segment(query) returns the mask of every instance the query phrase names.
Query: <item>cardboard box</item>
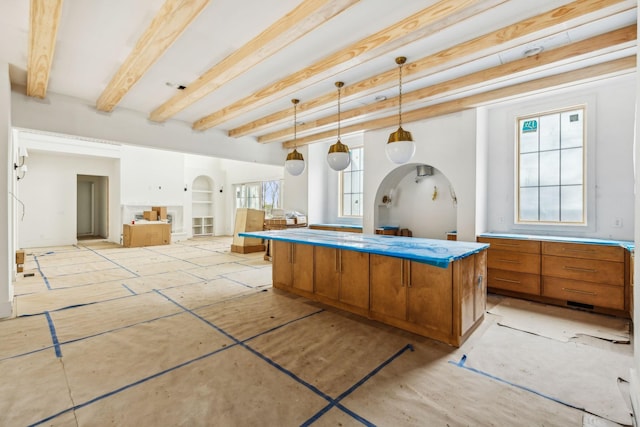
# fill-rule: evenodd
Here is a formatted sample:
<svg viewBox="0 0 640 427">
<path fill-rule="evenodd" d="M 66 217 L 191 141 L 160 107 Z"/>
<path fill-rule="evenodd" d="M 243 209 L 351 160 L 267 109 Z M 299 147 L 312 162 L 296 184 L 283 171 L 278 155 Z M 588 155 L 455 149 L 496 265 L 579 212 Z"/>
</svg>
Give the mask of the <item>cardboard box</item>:
<svg viewBox="0 0 640 427">
<path fill-rule="evenodd" d="M 157 212 L 152 210 L 153 211 L 144 211 L 143 214 L 143 218 L 146 220 L 153 221 L 157 221 L 158 217 L 157 216 Z"/>
<path fill-rule="evenodd" d="M 160 220 L 167 220 L 167 208 L 163 206 L 155 206 L 151 208 L 151 210 L 156 212 L 157 214 L 157 219 Z"/>
<path fill-rule="evenodd" d="M 171 224 L 165 223 L 159 223 L 151 224 L 140 223 L 136 224 L 123 224 L 123 247 L 137 247 L 161 245 L 168 245 L 171 241 Z"/>
<path fill-rule="evenodd" d="M 24 250 L 17 250 L 16 253 L 16 264 L 24 264 L 25 258 L 25 254 Z"/>
</svg>

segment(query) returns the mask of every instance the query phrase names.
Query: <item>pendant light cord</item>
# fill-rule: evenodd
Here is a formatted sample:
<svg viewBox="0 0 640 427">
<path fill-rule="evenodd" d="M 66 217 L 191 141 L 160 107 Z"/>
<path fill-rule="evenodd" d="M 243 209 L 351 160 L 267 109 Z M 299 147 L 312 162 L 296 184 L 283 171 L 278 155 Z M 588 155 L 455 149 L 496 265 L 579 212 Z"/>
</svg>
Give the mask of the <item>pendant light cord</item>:
<svg viewBox="0 0 640 427">
<path fill-rule="evenodd" d="M 403 126 L 402 125 L 402 67 L 404 62 L 399 63 L 399 127 Z"/>
<path fill-rule="evenodd" d="M 338 141 L 340 140 L 341 130 L 341 85 L 338 85 Z"/>
<path fill-rule="evenodd" d="M 292 99 L 291 101 L 294 105 L 294 150 L 297 149 L 297 105 L 299 101 L 298 99 Z"/>
</svg>

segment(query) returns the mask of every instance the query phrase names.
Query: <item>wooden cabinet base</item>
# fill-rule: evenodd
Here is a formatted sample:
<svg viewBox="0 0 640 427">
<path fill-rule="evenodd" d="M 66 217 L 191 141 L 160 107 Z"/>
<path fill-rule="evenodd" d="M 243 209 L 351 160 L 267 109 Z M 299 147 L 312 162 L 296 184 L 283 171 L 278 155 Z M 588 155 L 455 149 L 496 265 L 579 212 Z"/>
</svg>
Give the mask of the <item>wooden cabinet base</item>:
<svg viewBox="0 0 640 427">
<path fill-rule="evenodd" d="M 232 243 L 231 248 L 231 252 L 244 254 L 257 252 L 261 252 L 265 251 L 265 245 L 260 244 L 260 245 L 243 246 L 239 245 L 233 245 Z"/>
<path fill-rule="evenodd" d="M 455 346 L 460 346 L 483 320 L 486 304 L 486 249 L 450 263 L 447 268 L 443 268 L 395 257 L 324 247 L 275 241 L 273 245 L 273 287 L 329 306 Z"/>
</svg>

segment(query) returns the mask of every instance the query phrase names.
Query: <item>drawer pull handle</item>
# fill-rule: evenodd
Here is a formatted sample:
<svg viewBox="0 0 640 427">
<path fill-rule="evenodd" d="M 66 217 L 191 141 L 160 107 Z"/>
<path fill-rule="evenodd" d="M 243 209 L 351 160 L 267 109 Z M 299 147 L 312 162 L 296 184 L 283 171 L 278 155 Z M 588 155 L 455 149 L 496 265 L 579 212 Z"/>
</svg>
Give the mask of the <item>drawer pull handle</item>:
<svg viewBox="0 0 640 427">
<path fill-rule="evenodd" d="M 502 262 L 515 264 L 519 264 L 522 262 L 518 260 L 499 259 L 498 259 L 497 261 Z"/>
<path fill-rule="evenodd" d="M 517 280 L 506 279 L 500 278 L 495 278 L 496 281 L 500 281 L 509 283 L 520 284 L 521 282 Z"/>
<path fill-rule="evenodd" d="M 575 267 L 567 266 L 563 266 L 563 268 L 570 271 L 585 272 L 590 273 L 594 273 L 598 271 L 595 269 L 591 269 Z"/>
<path fill-rule="evenodd" d="M 567 252 L 585 253 L 589 253 L 590 254 L 595 253 L 595 251 L 590 249 L 570 249 L 564 248 L 563 250 Z"/>
<path fill-rule="evenodd" d="M 562 287 L 563 291 L 581 294 L 595 296 L 597 295 L 597 293 L 586 291 L 568 288 L 563 288 Z"/>
</svg>

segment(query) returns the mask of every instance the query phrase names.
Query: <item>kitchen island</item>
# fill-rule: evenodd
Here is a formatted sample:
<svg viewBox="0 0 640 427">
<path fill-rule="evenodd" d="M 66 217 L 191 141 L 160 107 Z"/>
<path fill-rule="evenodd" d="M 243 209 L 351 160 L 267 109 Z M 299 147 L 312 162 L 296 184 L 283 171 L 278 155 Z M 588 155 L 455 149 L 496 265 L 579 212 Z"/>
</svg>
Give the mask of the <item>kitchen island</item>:
<svg viewBox="0 0 640 427">
<path fill-rule="evenodd" d="M 297 229 L 242 233 L 242 237 L 253 237 L 272 240 L 273 272 L 273 287 L 393 326 L 456 346 L 460 346 L 483 320 L 486 303 L 486 250 L 489 245 L 480 243 L 348 233 L 322 230 Z"/>
</svg>

